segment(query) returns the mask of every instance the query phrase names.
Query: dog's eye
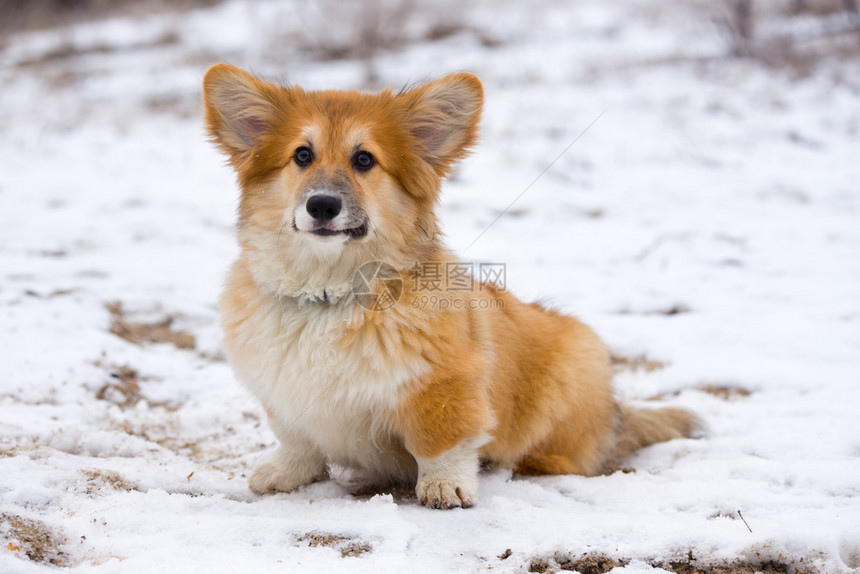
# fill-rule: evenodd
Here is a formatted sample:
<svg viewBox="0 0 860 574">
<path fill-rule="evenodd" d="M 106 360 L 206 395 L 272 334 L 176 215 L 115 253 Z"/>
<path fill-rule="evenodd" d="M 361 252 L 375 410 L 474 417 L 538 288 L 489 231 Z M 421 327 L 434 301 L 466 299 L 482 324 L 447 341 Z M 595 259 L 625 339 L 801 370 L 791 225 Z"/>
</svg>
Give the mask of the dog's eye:
<svg viewBox="0 0 860 574">
<path fill-rule="evenodd" d="M 361 171 L 366 171 L 371 169 L 376 163 L 374 156 L 370 153 L 366 151 L 358 151 L 353 157 L 352 163 L 355 168 Z"/>
<path fill-rule="evenodd" d="M 303 146 L 297 149 L 294 154 L 294 159 L 296 163 L 299 167 L 305 167 L 309 166 L 312 162 L 314 158 L 313 153 L 308 147 Z"/>
</svg>

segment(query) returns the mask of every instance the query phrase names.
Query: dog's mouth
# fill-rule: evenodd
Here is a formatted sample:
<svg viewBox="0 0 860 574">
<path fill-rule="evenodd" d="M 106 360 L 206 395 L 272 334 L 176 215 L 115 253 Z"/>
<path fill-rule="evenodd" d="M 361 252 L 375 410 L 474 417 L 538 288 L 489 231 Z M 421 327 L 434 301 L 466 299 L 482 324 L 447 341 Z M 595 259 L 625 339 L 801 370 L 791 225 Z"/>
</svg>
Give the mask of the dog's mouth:
<svg viewBox="0 0 860 574">
<path fill-rule="evenodd" d="M 308 232 L 314 235 L 322 237 L 328 237 L 344 234 L 350 239 L 360 239 L 366 236 L 368 232 L 368 227 L 367 222 L 363 222 L 362 224 L 354 228 L 342 229 L 334 229 L 322 226 L 312 229 Z"/>
</svg>

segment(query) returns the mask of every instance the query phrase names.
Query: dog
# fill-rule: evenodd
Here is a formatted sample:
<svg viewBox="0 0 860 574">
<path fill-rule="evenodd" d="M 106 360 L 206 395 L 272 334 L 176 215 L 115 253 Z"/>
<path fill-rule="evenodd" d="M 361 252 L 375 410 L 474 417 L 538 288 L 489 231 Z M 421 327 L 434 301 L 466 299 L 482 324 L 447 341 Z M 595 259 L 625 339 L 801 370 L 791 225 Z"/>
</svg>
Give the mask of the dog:
<svg viewBox="0 0 860 574">
<path fill-rule="evenodd" d="M 313 91 L 270 83 L 223 62 L 208 69 L 203 82 L 204 121 L 212 141 L 226 154 L 241 186 L 236 236 L 242 252 L 232 266 L 220 302 L 225 351 L 238 379 L 261 401 L 279 445 L 270 457 L 255 467 L 248 482 L 253 493 L 287 492 L 328 477 L 329 465 L 358 469 L 370 484 L 409 483 L 421 504 L 434 508 L 470 507 L 476 502 L 482 465 L 505 467 L 524 475 L 566 474 L 597 475 L 611 470 L 633 451 L 656 442 L 695 435 L 702 425 L 694 414 L 679 408 L 639 410 L 615 400 L 609 352 L 595 333 L 580 321 L 534 303 L 524 304 L 496 283 L 476 281 L 433 302 L 422 289 L 439 269 L 459 262 L 442 241 L 435 209 L 443 180 L 476 143 L 484 90 L 477 76 L 461 72 L 400 92 Z"/>
</svg>

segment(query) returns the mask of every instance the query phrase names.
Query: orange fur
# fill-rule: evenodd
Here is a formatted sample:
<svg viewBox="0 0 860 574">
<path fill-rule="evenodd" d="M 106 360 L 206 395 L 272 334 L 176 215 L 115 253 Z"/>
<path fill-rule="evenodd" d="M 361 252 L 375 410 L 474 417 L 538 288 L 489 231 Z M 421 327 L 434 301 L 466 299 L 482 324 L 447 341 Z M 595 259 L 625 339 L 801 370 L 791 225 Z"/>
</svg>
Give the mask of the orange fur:
<svg viewBox="0 0 860 574">
<path fill-rule="evenodd" d="M 492 285 L 476 283 L 472 289 L 448 294 L 446 310 L 420 304 L 421 262 L 452 263 L 458 260 L 441 244 L 434 210 L 442 180 L 476 141 L 483 96 L 480 81 L 470 74 L 455 74 L 403 93 L 311 92 L 262 81 L 224 63 L 209 69 L 203 84 L 207 130 L 237 171 L 241 191 L 238 238 L 242 251 L 228 279 L 221 303 L 226 352 L 239 377 L 264 404 L 280 441 L 279 450 L 253 473 L 250 487 L 259 492 L 293 489 L 321 477 L 327 461 L 356 467 L 379 479 L 417 481 L 418 498 L 428 506 L 470 506 L 476 494 L 478 457 L 525 474 L 601 473 L 643 445 L 692 435 L 699 425 L 694 415 L 679 409 L 640 411 L 617 403 L 613 395 L 609 354 L 595 333 L 581 322 L 535 304 L 526 304 Z M 399 272 L 404 284 L 397 304 L 385 311 L 363 309 L 351 292 L 352 281 L 363 264 L 383 260 Z M 321 192 L 343 198 L 343 223 L 331 222 L 332 233 L 302 228 L 310 218 L 309 198 Z M 356 164 L 357 153 L 370 153 L 376 162 L 367 170 Z M 302 147 L 313 152 L 307 165 L 298 160 Z M 373 288 L 378 295 L 385 285 L 378 281 Z"/>
</svg>

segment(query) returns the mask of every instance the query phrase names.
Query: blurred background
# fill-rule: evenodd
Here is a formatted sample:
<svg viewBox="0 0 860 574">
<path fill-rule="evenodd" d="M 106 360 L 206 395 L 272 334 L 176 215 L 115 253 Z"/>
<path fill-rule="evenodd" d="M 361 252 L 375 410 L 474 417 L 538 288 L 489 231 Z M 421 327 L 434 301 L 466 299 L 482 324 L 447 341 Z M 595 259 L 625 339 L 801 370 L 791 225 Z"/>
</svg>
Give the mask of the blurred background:
<svg viewBox="0 0 860 574">
<path fill-rule="evenodd" d="M 530 53 L 529 47 L 565 34 L 581 40 L 599 40 L 603 47 L 583 70 L 567 69 L 568 74 L 585 78 L 623 66 L 681 64 L 695 62 L 704 67 L 713 62 L 740 57 L 796 79 L 806 77 L 823 62 L 831 64 L 860 56 L 860 14 L 855 0 L 671 0 L 657 4 L 641 1 L 599 3 L 587 0 L 537 0 L 526 5 L 508 0 L 362 0 L 358 1 L 316 0 L 301 2 L 291 0 L 0 0 L 0 46 L 6 46 L 3 56 L 4 73 L 48 75 L 56 88 L 68 87 L 88 76 L 104 74 L 109 61 L 128 56 L 132 59 L 147 51 L 159 56 L 162 69 L 226 60 L 254 67 L 257 71 L 286 77 L 315 62 L 361 62 L 360 75 L 345 82 L 370 89 L 386 83 L 397 57 L 419 49 L 440 51 L 438 58 L 451 68 L 461 56 L 460 67 L 472 67 L 476 58 L 469 46 L 479 45 L 487 52 L 507 54 L 511 69 L 521 68 L 533 59 L 561 66 L 569 65 L 564 54 Z M 185 94 L 165 88 L 160 95 L 150 94 L 149 107 L 181 107 Z M 639 48 L 618 54 L 615 45 L 633 33 Z M 669 27 L 675 38 L 660 38 L 646 30 Z M 36 35 L 42 40 L 16 49 L 19 40 Z M 110 23 L 123 21 L 128 30 L 111 29 Z M 532 73 L 541 76 L 540 65 Z M 413 69 L 410 78 L 420 79 Z"/>
<path fill-rule="evenodd" d="M 380 51 L 396 49 L 411 42 L 437 39 L 468 30 L 491 42 L 495 40 L 483 36 L 495 27 L 492 20 L 479 23 L 474 20 L 476 6 L 486 14 L 495 7 L 504 9 L 505 2 L 432 0 L 360 0 L 352 3 L 333 0 L 312 0 L 308 2 L 261 0 L 243 0 L 247 6 L 279 4 L 290 7 L 291 21 L 269 21 L 264 33 L 279 28 L 284 36 L 264 39 L 271 42 L 282 41 L 319 58 L 330 59 L 350 57 L 370 58 Z M 703 24 L 712 26 L 725 40 L 727 54 L 760 59 L 772 65 L 809 65 L 821 57 L 841 57 L 857 54 L 860 19 L 857 0 L 694 0 L 687 2 L 665 2 L 653 12 L 685 10 L 697 15 Z M 221 4 L 223 0 L 1 0 L 0 5 L 0 28 L 6 39 L 16 32 L 43 29 L 55 29 L 112 17 L 128 16 L 142 18 L 162 13 L 180 19 L 183 12 Z M 574 0 L 564 2 L 542 0 L 522 8 L 522 26 L 527 27 L 530 20 L 529 14 L 551 6 L 557 9 L 587 3 Z M 630 6 L 646 7 L 643 2 L 627 2 Z"/>
</svg>

